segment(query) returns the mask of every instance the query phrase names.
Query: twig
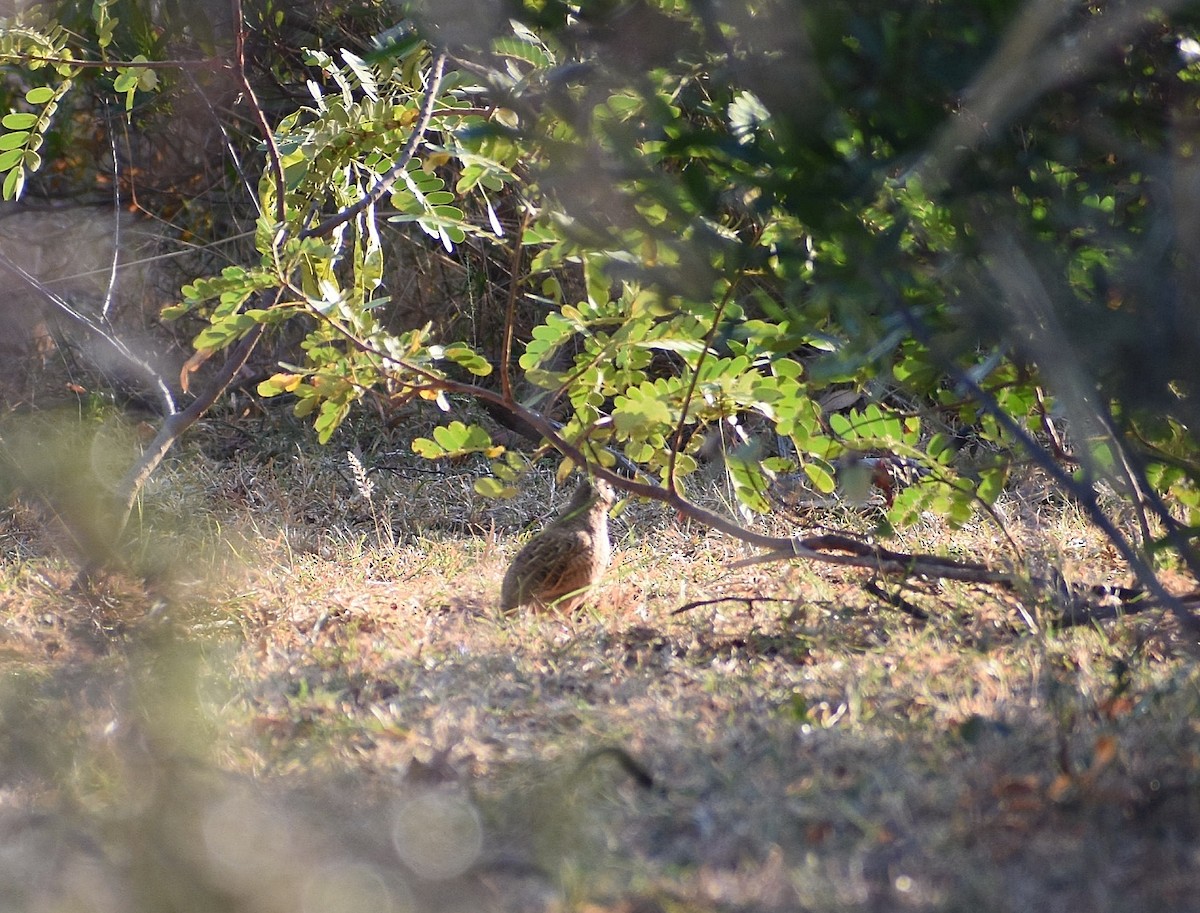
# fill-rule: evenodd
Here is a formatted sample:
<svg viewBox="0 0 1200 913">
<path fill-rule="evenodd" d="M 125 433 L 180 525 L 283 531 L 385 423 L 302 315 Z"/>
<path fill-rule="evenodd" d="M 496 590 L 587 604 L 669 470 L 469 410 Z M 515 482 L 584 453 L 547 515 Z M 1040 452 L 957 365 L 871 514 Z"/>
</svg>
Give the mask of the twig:
<svg viewBox="0 0 1200 913">
<path fill-rule="evenodd" d="M 190 72 L 185 74 L 193 90 L 205 105 L 211 115 L 214 127 L 221 133 L 226 151 L 229 156 L 235 172 L 245 188 L 248 199 L 253 201 L 256 209 L 261 209 L 260 201 L 253 182 L 249 178 L 237 149 L 226 125 L 218 114 L 208 94 Z M 254 232 L 249 232 L 250 236 L 254 236 Z"/>
<path fill-rule="evenodd" d="M 241 0 L 231 0 L 235 39 L 234 66 L 237 77 L 263 137 L 276 190 L 276 220 L 281 225 L 286 222 L 286 203 L 285 196 L 286 186 L 281 156 L 271 127 L 253 89 L 245 70 L 245 24 Z"/>
<path fill-rule="evenodd" d="M 864 589 L 870 594 L 895 608 L 899 609 L 914 618 L 921 621 L 928 621 L 929 614 L 919 607 L 905 599 L 900 594 L 899 588 L 896 592 L 888 592 L 878 578 L 872 578 L 864 585 Z"/>
<path fill-rule="evenodd" d="M 742 276 L 740 272 L 736 276 L 728 281 L 728 285 L 714 312 L 712 324 L 707 334 L 702 348 L 697 358 L 697 362 L 689 380 L 688 388 L 684 395 L 679 422 L 674 434 L 674 445 L 670 451 L 666 476 L 667 486 L 672 493 L 676 492 L 676 468 L 678 456 L 683 450 L 684 438 L 688 412 L 695 394 L 705 360 L 711 352 L 713 344 L 727 308 Z M 761 237 L 766 225 L 758 225 L 754 237 L 747 247 L 753 248 Z"/>
<path fill-rule="evenodd" d="M 768 552 L 733 564 L 732 569 L 766 562 L 802 558 L 830 564 L 868 569 L 885 576 L 923 576 L 967 582 L 995 584 L 1013 589 L 1022 582 L 1021 576 L 1009 571 L 996 571 L 984 563 L 964 561 L 931 554 L 899 552 L 843 534 L 826 534 L 778 540 Z"/>
<path fill-rule="evenodd" d="M 1053 422 L 1046 405 L 1044 391 L 1040 385 L 1034 389 L 1037 412 L 1042 421 L 1043 426 L 1049 439 L 1054 454 L 1057 459 L 1077 465 L 1080 461 L 1078 457 L 1067 451 L 1059 431 Z"/>
<path fill-rule="evenodd" d="M 116 290 L 118 273 L 118 265 L 121 249 L 121 218 L 120 167 L 116 140 L 111 127 L 111 117 L 106 106 L 105 112 L 106 130 L 109 136 L 113 170 L 112 180 L 113 194 L 113 252 L 108 272 L 108 281 L 101 309 L 101 317 L 107 320 Z"/>
<path fill-rule="evenodd" d="M 529 211 L 521 212 L 521 217 L 513 243 L 513 251 L 510 264 L 508 297 L 507 295 L 505 321 L 500 360 L 501 376 L 501 391 L 506 399 L 513 400 L 510 373 L 510 358 L 514 330 L 516 302 L 523 279 L 519 274 L 522 254 L 522 246 L 525 233 L 530 220 Z"/>
<path fill-rule="evenodd" d="M 771 597 L 751 596 L 727 596 L 693 601 L 676 608 L 669 613 L 672 616 L 680 615 L 697 608 L 728 602 L 744 603 L 748 609 L 752 609 L 758 604 L 764 602 L 781 602 L 794 603 L 795 600 Z"/>
<path fill-rule="evenodd" d="M 37 63 L 53 65 L 66 65 L 83 68 L 116 69 L 205 69 L 210 70 L 231 69 L 231 64 L 219 58 L 183 59 L 174 59 L 150 61 L 98 61 L 30 55 L 0 54 L 0 62 L 14 61 L 18 63 Z"/>
<path fill-rule="evenodd" d="M 106 342 L 154 388 L 161 402 L 165 414 L 171 414 L 177 410 L 172 392 L 161 375 L 146 361 L 133 352 L 121 339 L 108 330 L 103 323 L 75 308 L 62 297 L 54 292 L 44 283 L 0 250 L 0 266 L 19 277 L 59 311 Z"/>
</svg>

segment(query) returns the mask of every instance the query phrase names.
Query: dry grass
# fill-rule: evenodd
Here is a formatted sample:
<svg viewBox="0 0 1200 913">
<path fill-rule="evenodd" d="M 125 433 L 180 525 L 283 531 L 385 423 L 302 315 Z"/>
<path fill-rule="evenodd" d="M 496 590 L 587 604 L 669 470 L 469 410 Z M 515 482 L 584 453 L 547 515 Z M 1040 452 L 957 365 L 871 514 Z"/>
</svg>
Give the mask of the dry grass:
<svg viewBox="0 0 1200 913">
<path fill-rule="evenodd" d="M 14 910 L 558 910 L 601 911 L 1200 910 L 1197 705 L 1200 675 L 1169 621 L 1150 612 L 1091 629 L 1048 630 L 1037 605 L 964 585 L 907 594 L 931 615 L 923 623 L 865 593 L 860 575 L 826 567 L 763 565 L 728 571 L 746 550 L 637 503 L 614 519 L 618 559 L 595 603 L 576 617 L 497 614 L 498 581 L 525 533 L 568 495 L 542 474 L 516 504 L 483 504 L 470 491 L 477 466 L 417 466 L 398 444 L 365 438 L 319 452 L 278 438 L 228 450 L 216 428 L 157 481 L 143 519 L 154 534 L 140 556 L 153 571 L 149 585 L 113 578 L 89 594 L 65 593 L 73 572 L 43 513 L 18 500 L 2 516 L 3 582 L 0 902 Z M 1013 531 L 1028 549 L 1090 580 L 1117 579 L 1114 556 L 1062 505 L 1012 497 L 1004 507 Z M 932 521 L 907 533 L 904 547 L 1002 560 L 1004 539 L 988 524 L 951 534 Z M 370 499 L 345 454 L 356 443 L 369 470 Z M 845 527 L 864 522 L 849 512 L 801 519 Z"/>
</svg>

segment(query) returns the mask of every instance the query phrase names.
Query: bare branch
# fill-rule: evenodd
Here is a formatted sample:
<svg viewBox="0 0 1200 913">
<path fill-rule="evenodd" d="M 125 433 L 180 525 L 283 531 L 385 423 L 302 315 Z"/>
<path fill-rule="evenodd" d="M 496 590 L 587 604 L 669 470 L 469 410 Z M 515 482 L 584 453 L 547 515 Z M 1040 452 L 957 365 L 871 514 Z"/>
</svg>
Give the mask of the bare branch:
<svg viewBox="0 0 1200 913">
<path fill-rule="evenodd" d="M 100 61 L 30 55 L 0 54 L 0 63 L 33 63 L 53 65 L 67 65 L 72 67 L 102 69 L 151 69 L 215 70 L 232 69 L 231 64 L 218 58 L 184 59 L 173 59 L 149 61 Z"/>
<path fill-rule="evenodd" d="M 501 390 L 506 400 L 513 400 L 509 367 L 515 320 L 516 303 L 523 278 L 520 274 L 523 238 L 530 221 L 530 213 L 526 210 L 521 213 L 521 217 L 513 243 L 513 249 L 510 262 L 508 294 L 506 304 L 506 312 L 500 359 L 500 372 Z"/>
<path fill-rule="evenodd" d="M 116 353 L 134 368 L 136 372 L 149 382 L 159 397 L 164 413 L 169 415 L 176 412 L 176 405 L 170 388 L 159 372 L 133 351 L 103 323 L 76 308 L 0 250 L 0 266 L 19 277 L 60 312 L 109 344 Z"/>
<path fill-rule="evenodd" d="M 116 139 L 111 128 L 111 117 L 107 109 L 105 113 L 107 131 L 109 137 L 112 162 L 113 214 L 112 230 L 113 234 L 113 251 L 109 271 L 107 286 L 101 309 L 101 318 L 108 319 L 117 285 L 118 269 L 122 242 L 120 176 L 120 165 Z"/>
<path fill-rule="evenodd" d="M 235 70 L 245 96 L 263 136 L 276 189 L 276 219 L 281 225 L 286 219 L 285 192 L 286 188 L 280 152 L 274 136 L 274 132 L 268 121 L 245 71 L 245 26 L 241 0 L 231 0 L 235 33 Z"/>
</svg>

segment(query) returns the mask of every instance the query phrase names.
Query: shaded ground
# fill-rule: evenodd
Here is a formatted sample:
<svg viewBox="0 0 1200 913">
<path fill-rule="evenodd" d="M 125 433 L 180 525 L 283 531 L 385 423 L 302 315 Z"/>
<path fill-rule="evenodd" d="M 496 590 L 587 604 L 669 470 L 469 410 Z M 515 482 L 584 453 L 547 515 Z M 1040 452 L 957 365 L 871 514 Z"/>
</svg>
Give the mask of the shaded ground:
<svg viewBox="0 0 1200 913">
<path fill-rule="evenodd" d="M 726 567 L 749 553 L 640 504 L 615 518 L 619 558 L 594 606 L 576 618 L 498 616 L 493 605 L 505 564 L 526 529 L 567 494 L 536 478 L 519 504 L 489 506 L 470 495 L 470 466 L 431 475 L 395 453 L 366 453 L 375 490 L 364 499 L 342 451 L 303 452 L 282 445 L 275 454 L 193 450 L 147 497 L 161 518 L 145 556 L 157 570 L 148 586 L 113 578 L 88 595 L 65 593 L 73 574 L 43 511 L 16 500 L 0 521 L 5 562 L 0 635 L 3 788 L 0 792 L 0 899 L 8 910 L 578 910 L 595 911 L 1200 910 L 1197 675 L 1192 656 L 1156 612 L 1064 632 L 1046 630 L 1039 607 L 966 586 L 910 594 L 932 617 L 923 623 L 865 593 L 862 576 L 822 567 Z M 1027 497 L 1006 503 L 1011 532 L 1090 581 L 1115 580 L 1112 556 L 1063 507 Z M 986 525 L 951 534 L 930 522 L 904 546 L 1000 559 L 1000 535 Z M 861 525 L 852 514 L 801 521 Z"/>
</svg>

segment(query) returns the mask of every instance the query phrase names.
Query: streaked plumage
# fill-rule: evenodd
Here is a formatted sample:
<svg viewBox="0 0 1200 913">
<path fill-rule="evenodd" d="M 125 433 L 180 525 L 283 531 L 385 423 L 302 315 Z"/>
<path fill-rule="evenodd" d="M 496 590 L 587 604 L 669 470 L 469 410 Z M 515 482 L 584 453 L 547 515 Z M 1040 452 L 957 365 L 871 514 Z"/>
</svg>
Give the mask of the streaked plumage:
<svg viewBox="0 0 1200 913">
<path fill-rule="evenodd" d="M 612 558 L 608 527 L 608 512 L 615 499 L 613 488 L 603 480 L 590 481 L 585 479 L 580 484 L 565 509 L 519 551 L 512 561 L 503 581 L 500 604 L 503 611 L 510 612 L 525 605 L 540 609 L 550 607 L 569 612 L 581 606 Z"/>
</svg>

